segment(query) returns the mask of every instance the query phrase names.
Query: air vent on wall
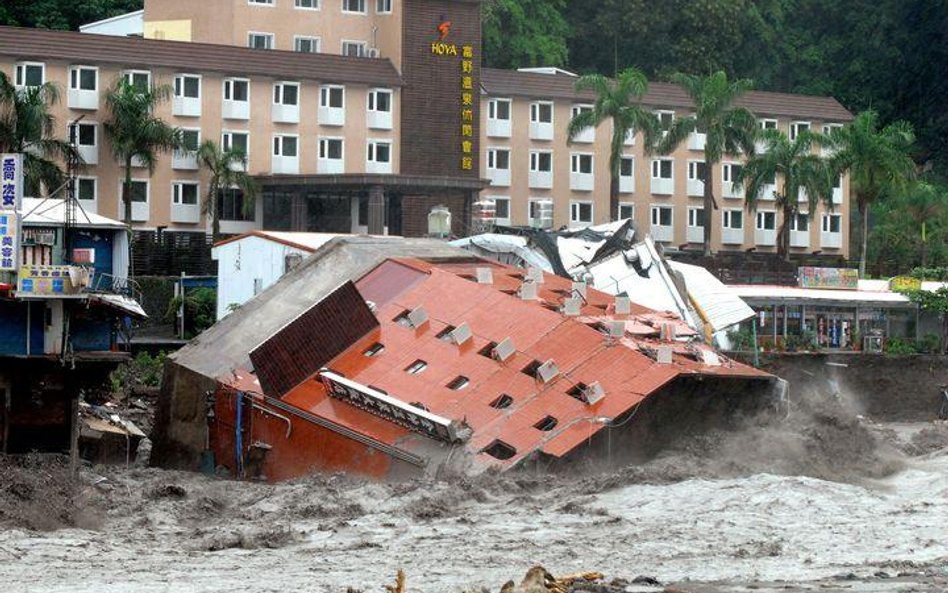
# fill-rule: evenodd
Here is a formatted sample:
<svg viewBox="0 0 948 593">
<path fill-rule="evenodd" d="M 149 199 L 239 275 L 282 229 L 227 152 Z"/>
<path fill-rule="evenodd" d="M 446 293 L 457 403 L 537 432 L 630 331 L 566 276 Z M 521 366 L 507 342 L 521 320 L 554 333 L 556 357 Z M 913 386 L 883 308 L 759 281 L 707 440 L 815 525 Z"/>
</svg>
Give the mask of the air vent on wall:
<svg viewBox="0 0 948 593">
<path fill-rule="evenodd" d="M 625 333 L 625 321 L 611 321 L 607 323 L 609 336 L 612 338 L 620 338 L 624 337 Z"/>
<path fill-rule="evenodd" d="M 573 295 L 580 295 L 584 298 L 588 297 L 587 296 L 587 286 L 586 282 L 579 281 L 579 282 L 574 281 L 571 288 Z"/>
<path fill-rule="evenodd" d="M 454 343 L 458 345 L 461 345 L 470 340 L 472 336 L 472 333 L 468 324 L 463 323 L 451 332 L 451 336 Z"/>
<path fill-rule="evenodd" d="M 428 315 L 425 309 L 420 306 L 408 313 L 407 318 L 412 328 L 418 328 L 426 322 L 428 321 Z"/>
<path fill-rule="evenodd" d="M 537 300 L 537 284 L 531 281 L 527 281 L 522 284 L 519 291 L 520 298 L 523 300 Z"/>
<path fill-rule="evenodd" d="M 579 316 L 581 312 L 582 300 L 577 297 L 569 298 L 564 301 L 562 309 L 562 313 L 567 316 L 573 316 L 571 317 Z"/>
<path fill-rule="evenodd" d="M 631 310 L 631 300 L 627 297 L 620 296 L 615 298 L 615 313 L 618 314 L 625 315 L 630 314 Z"/>
<path fill-rule="evenodd" d="M 493 354 L 494 358 L 500 361 L 505 361 L 515 353 L 515 349 L 511 339 L 508 336 L 493 349 Z"/>
<path fill-rule="evenodd" d="M 476 270 L 476 279 L 479 284 L 493 284 L 492 269 L 485 267 L 477 267 Z"/>
<path fill-rule="evenodd" d="M 537 368 L 536 375 L 543 383 L 548 383 L 558 375 L 559 371 L 558 367 L 552 359 L 548 360 Z"/>
<path fill-rule="evenodd" d="M 660 364 L 672 364 L 672 355 L 673 351 L 671 347 L 665 346 L 660 346 L 657 350 L 656 358 L 656 362 Z"/>
<path fill-rule="evenodd" d="M 544 284 L 544 278 L 543 269 L 536 267 L 530 267 L 527 273 L 526 278 L 533 281 L 538 284 Z"/>
<path fill-rule="evenodd" d="M 583 390 L 583 396 L 587 404 L 592 405 L 602 400 L 605 396 L 605 391 L 599 382 L 593 382 Z"/>
</svg>

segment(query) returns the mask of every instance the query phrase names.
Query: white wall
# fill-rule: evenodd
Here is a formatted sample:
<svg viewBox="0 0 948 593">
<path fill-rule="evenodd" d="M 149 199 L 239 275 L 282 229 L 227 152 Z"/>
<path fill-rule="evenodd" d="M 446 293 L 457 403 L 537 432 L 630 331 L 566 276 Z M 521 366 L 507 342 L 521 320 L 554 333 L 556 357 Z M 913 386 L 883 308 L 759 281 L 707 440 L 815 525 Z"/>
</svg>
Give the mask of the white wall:
<svg viewBox="0 0 948 593">
<path fill-rule="evenodd" d="M 143 22 L 143 10 L 140 10 L 115 17 L 80 26 L 80 31 L 84 33 L 118 36 L 129 36 L 131 35 L 142 36 L 144 27 Z"/>
<path fill-rule="evenodd" d="M 285 257 L 290 254 L 299 254 L 304 258 L 310 255 L 309 251 L 294 248 L 278 242 L 255 236 L 250 236 L 212 249 L 212 256 L 218 263 L 217 319 L 221 319 L 230 313 L 230 304 L 240 305 L 253 298 L 256 278 L 260 280 L 261 291 L 275 283 L 284 274 Z"/>
</svg>

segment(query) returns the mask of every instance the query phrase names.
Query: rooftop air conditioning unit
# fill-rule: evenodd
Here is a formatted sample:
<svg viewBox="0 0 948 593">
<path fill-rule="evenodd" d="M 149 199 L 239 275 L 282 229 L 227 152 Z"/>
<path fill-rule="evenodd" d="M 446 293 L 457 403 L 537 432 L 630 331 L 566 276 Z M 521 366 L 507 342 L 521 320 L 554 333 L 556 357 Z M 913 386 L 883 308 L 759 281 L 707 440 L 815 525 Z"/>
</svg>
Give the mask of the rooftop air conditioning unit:
<svg viewBox="0 0 948 593">
<path fill-rule="evenodd" d="M 522 284 L 519 291 L 519 295 L 522 300 L 537 300 L 537 284 L 531 281 L 527 281 Z"/>
<path fill-rule="evenodd" d="M 479 284 L 493 284 L 492 271 L 490 268 L 484 267 L 477 267 L 476 270 L 476 279 Z"/>
<path fill-rule="evenodd" d="M 562 311 L 565 316 L 575 317 L 581 314 L 582 299 L 578 298 L 569 298 L 564 301 Z"/>
<path fill-rule="evenodd" d="M 471 339 L 472 335 L 471 330 L 467 323 L 462 323 L 461 325 L 454 329 L 451 333 L 452 340 L 459 346 Z"/>
<path fill-rule="evenodd" d="M 529 267 L 526 277 L 527 279 L 532 281 L 537 284 L 544 284 L 544 274 L 542 269 L 538 267 Z"/>
<path fill-rule="evenodd" d="M 502 362 L 508 359 L 515 353 L 515 349 L 510 337 L 506 338 L 494 347 L 492 354 L 495 359 Z"/>
<path fill-rule="evenodd" d="M 536 375 L 543 383 L 547 383 L 557 376 L 560 371 L 554 361 L 550 359 L 537 368 Z"/>
<path fill-rule="evenodd" d="M 615 313 L 621 315 L 626 315 L 630 314 L 631 310 L 631 302 L 629 297 L 624 296 L 620 296 L 615 298 Z"/>
<path fill-rule="evenodd" d="M 599 381 L 589 384 L 583 391 L 583 397 L 588 405 L 592 405 L 602 400 L 605 396 L 605 392 Z"/>
<path fill-rule="evenodd" d="M 372 47 L 367 49 L 367 57 L 372 58 L 379 58 L 380 56 L 380 51 L 378 48 Z"/>
<path fill-rule="evenodd" d="M 423 324 L 428 321 L 428 315 L 425 309 L 420 306 L 408 313 L 408 320 L 413 328 L 418 328 Z"/>
</svg>

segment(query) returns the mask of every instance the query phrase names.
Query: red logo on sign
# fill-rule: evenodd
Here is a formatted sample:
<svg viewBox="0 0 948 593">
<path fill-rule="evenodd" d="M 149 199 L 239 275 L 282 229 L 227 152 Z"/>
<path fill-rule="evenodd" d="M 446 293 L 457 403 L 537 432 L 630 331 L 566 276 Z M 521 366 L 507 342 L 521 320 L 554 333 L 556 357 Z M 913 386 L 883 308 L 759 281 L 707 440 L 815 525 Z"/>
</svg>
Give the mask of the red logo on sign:
<svg viewBox="0 0 948 593">
<path fill-rule="evenodd" d="M 452 25 L 452 21 L 443 21 L 437 28 L 440 33 L 440 41 L 445 41 L 449 34 Z"/>
</svg>

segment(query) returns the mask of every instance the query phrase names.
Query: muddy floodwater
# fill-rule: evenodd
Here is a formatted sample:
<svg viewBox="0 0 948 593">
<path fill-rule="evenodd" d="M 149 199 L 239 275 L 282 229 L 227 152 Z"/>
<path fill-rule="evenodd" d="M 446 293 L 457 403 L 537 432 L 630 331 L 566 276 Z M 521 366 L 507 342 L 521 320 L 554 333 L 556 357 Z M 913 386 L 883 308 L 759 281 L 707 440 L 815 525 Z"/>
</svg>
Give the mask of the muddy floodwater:
<svg viewBox="0 0 948 593">
<path fill-rule="evenodd" d="M 699 457 L 669 457 L 651 474 L 647 470 L 602 472 L 581 477 L 524 475 L 385 484 L 369 483 L 342 476 L 322 476 L 276 485 L 242 483 L 151 469 L 111 470 L 84 474 L 89 505 L 76 526 L 47 532 L 13 527 L 0 532 L 0 590 L 11 593 L 185 593 L 235 591 L 244 593 L 364 590 L 380 591 L 402 567 L 408 576 L 408 590 L 433 593 L 488 589 L 492 591 L 539 563 L 555 574 L 597 570 L 616 580 L 615 591 L 660 591 L 670 582 L 683 591 L 948 591 L 948 451 L 941 448 L 900 460 L 897 470 L 885 477 L 843 481 L 761 472 L 725 477 L 705 477 Z M 687 467 L 696 477 L 666 479 L 675 466 Z M 889 435 L 918 432 L 917 425 L 884 428 Z M 654 578 L 663 585 L 630 584 L 640 574 Z"/>
</svg>

